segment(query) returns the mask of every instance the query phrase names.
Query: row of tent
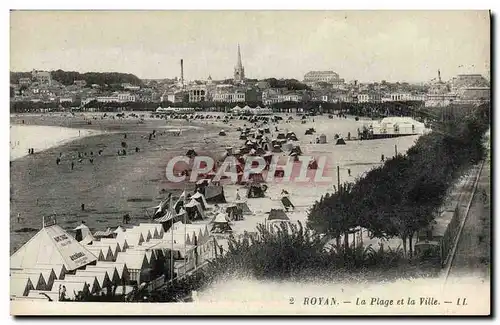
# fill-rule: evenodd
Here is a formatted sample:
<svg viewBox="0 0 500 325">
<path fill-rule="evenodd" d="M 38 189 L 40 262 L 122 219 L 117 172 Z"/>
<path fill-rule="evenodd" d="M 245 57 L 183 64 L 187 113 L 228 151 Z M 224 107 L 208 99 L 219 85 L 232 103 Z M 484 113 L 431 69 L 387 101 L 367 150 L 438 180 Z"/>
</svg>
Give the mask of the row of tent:
<svg viewBox="0 0 500 325">
<path fill-rule="evenodd" d="M 242 108 L 238 106 L 235 106 L 231 111 L 236 114 L 247 113 L 255 115 L 269 115 L 273 114 L 273 110 L 268 108 L 262 108 L 259 106 L 252 108 L 250 106 L 246 105 L 246 106 Z"/>
<path fill-rule="evenodd" d="M 151 273 L 162 254 L 156 251 L 161 249 L 176 252 L 177 258 L 184 258 L 188 254 L 192 255 L 194 249 L 202 250 L 199 254 L 208 252 L 210 248 L 199 246 L 208 244 L 209 233 L 206 226 L 200 225 L 186 225 L 181 232 L 179 223 L 168 232 L 164 232 L 161 224 L 141 224 L 130 229 L 119 227 L 111 232 L 117 237 L 96 239 L 86 243 L 79 242 L 59 226 L 55 224 L 41 229 L 35 236 L 11 257 L 11 299 L 39 299 L 60 300 L 53 297 L 60 297 L 61 286 L 65 292 L 65 298 L 73 299 L 77 294 L 100 294 L 104 288 L 108 294 L 110 287 L 114 285 L 114 292 L 121 290 L 115 286 L 135 283 L 139 284 L 151 280 Z M 90 232 L 85 225 L 74 228 L 88 239 Z"/>
</svg>

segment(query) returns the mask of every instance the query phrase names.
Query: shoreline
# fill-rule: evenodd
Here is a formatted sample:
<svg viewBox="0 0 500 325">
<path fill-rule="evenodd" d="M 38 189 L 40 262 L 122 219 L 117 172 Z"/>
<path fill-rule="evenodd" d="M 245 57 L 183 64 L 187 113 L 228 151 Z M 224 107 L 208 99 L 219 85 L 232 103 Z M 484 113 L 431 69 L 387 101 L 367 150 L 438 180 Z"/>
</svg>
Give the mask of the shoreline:
<svg viewBox="0 0 500 325">
<path fill-rule="evenodd" d="M 106 131 L 102 131 L 87 129 L 80 129 L 46 125 L 28 125 L 15 123 L 10 125 L 10 162 L 15 161 L 29 155 L 27 152 L 28 148 L 33 148 L 37 153 L 45 151 L 52 148 L 56 148 L 79 139 L 82 139 L 86 137 L 94 136 L 106 133 Z M 48 133 L 52 130 L 62 132 L 66 131 L 68 133 L 60 137 L 60 138 L 52 140 L 49 144 L 48 142 L 23 145 L 25 144 L 24 139 L 22 138 L 28 137 L 28 141 L 33 140 L 33 135 L 31 134 L 41 130 Z M 13 126 L 20 133 L 25 133 L 23 134 L 18 134 L 13 137 L 12 130 Z M 77 132 L 74 130 L 78 130 L 78 135 L 72 134 Z M 12 142 L 14 142 L 14 147 L 12 147 Z M 29 128 L 33 131 L 28 131 Z M 24 129 L 24 131 L 20 130 Z"/>
</svg>

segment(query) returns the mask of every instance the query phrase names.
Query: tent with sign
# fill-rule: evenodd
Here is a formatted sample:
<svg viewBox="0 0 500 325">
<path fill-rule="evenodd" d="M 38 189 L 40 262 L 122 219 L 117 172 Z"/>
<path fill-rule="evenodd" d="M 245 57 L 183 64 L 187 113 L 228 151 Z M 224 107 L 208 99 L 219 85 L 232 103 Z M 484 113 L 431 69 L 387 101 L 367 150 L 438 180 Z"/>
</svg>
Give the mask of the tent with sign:
<svg viewBox="0 0 500 325">
<path fill-rule="evenodd" d="M 74 270 L 98 260 L 86 247 L 78 242 L 55 222 L 47 227 L 47 224 L 24 245 L 10 257 L 10 268 L 28 268 L 36 266 L 38 264 L 62 264 L 69 271 Z"/>
</svg>

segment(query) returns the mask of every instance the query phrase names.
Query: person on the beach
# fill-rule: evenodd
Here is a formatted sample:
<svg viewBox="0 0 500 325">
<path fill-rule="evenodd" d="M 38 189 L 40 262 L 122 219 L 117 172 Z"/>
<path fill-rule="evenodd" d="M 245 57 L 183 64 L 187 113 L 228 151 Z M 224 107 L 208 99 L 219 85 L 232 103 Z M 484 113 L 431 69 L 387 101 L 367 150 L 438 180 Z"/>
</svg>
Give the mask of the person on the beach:
<svg viewBox="0 0 500 325">
<path fill-rule="evenodd" d="M 351 176 L 351 170 L 350 169 L 346 170 L 348 171 L 348 176 Z"/>
<path fill-rule="evenodd" d="M 19 212 L 17 215 L 17 222 L 20 223 L 21 221 L 21 216 Z"/>
<path fill-rule="evenodd" d="M 71 170 L 75 169 L 74 168 L 74 163 L 72 160 L 71 165 Z"/>
<path fill-rule="evenodd" d="M 90 155 L 93 156 L 93 151 L 90 151 Z"/>
<path fill-rule="evenodd" d="M 126 139 L 127 138 L 127 134 L 125 133 L 124 135 L 124 139 Z"/>
<path fill-rule="evenodd" d="M 237 189 L 236 194 L 236 200 L 241 200 L 239 192 L 239 189 Z"/>
<path fill-rule="evenodd" d="M 92 165 L 94 160 L 93 159 L 93 158 L 90 158 L 89 160 Z"/>
<path fill-rule="evenodd" d="M 136 147 L 135 150 L 136 153 L 140 151 L 139 147 Z"/>
<path fill-rule="evenodd" d="M 85 205 L 83 202 L 81 205 L 81 211 L 85 211 Z"/>
<path fill-rule="evenodd" d="M 384 162 L 385 161 L 385 157 L 383 153 L 381 156 L 381 162 Z"/>
<path fill-rule="evenodd" d="M 103 151 L 101 148 L 98 152 L 99 155 L 101 155 Z"/>
<path fill-rule="evenodd" d="M 56 164 L 59 165 L 61 161 L 61 160 L 58 156 L 56 159 Z"/>
</svg>

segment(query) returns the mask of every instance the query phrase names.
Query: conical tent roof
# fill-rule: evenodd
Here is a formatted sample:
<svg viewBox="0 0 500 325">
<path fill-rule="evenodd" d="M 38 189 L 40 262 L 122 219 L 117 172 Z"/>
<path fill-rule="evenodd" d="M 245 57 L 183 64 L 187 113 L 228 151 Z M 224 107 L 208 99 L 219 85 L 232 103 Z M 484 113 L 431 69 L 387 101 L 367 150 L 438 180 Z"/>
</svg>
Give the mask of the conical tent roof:
<svg viewBox="0 0 500 325">
<path fill-rule="evenodd" d="M 10 257 L 10 268 L 27 268 L 36 266 L 38 264 L 63 264 L 68 271 L 74 270 L 97 260 L 96 256 L 76 240 L 63 229 L 59 225 L 55 224 L 48 227 L 44 227 L 23 246 Z"/>
<path fill-rule="evenodd" d="M 227 214 L 225 213 L 221 213 L 217 214 L 213 221 L 213 223 L 228 223 L 227 216 Z"/>
</svg>

